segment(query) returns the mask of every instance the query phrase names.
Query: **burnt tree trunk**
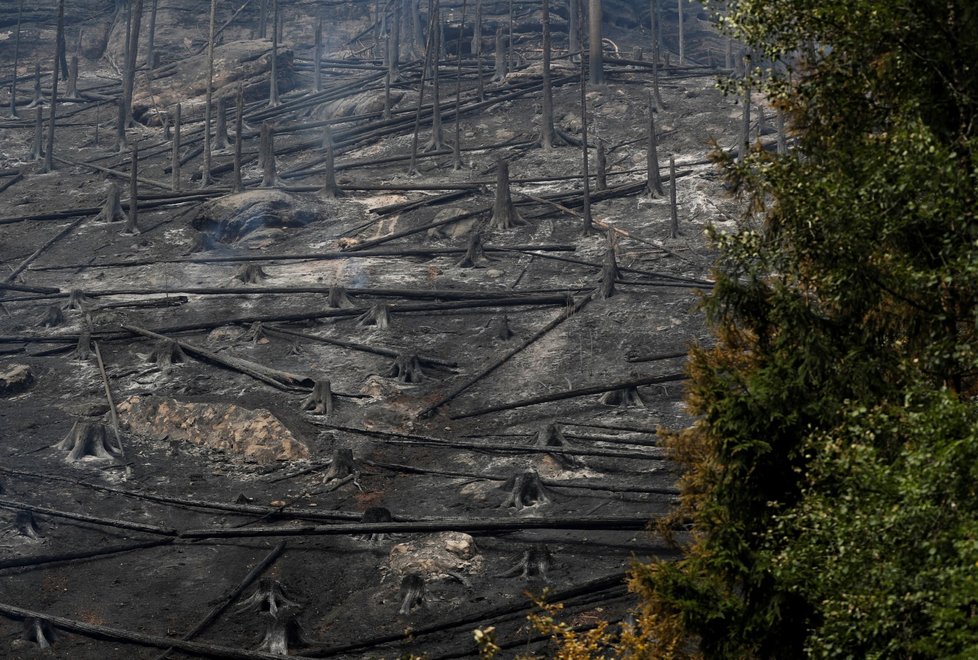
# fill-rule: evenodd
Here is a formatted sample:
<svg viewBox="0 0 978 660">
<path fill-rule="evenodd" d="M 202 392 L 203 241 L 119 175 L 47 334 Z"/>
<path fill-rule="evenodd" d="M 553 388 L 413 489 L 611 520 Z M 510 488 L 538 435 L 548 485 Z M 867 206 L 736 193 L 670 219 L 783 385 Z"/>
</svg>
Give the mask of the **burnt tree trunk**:
<svg viewBox="0 0 978 660">
<path fill-rule="evenodd" d="M 232 186 L 233 192 L 238 193 L 242 192 L 243 187 L 242 180 L 242 165 L 243 115 L 244 107 L 243 90 L 239 88 L 236 98 L 235 131 L 233 174 L 233 179 Z"/>
<path fill-rule="evenodd" d="M 647 152 L 647 191 L 651 197 L 660 196 L 664 194 L 661 181 L 657 151 L 657 140 L 654 117 L 655 109 L 653 96 L 650 92 L 648 108 L 649 114 L 649 128 Z"/>
<path fill-rule="evenodd" d="M 152 71 L 156 67 L 155 39 L 155 35 L 158 5 L 158 0 L 151 0 L 150 16 L 148 30 L 146 56 L 146 65 L 148 70 Z"/>
<path fill-rule="evenodd" d="M 59 0 L 58 9 L 56 55 L 54 61 L 54 69 L 52 79 L 52 85 L 50 117 L 48 129 L 47 150 L 45 154 L 44 172 L 50 172 L 54 170 L 53 151 L 56 117 L 59 71 L 63 55 L 62 50 L 64 42 L 64 0 Z"/>
<path fill-rule="evenodd" d="M 321 16 L 318 21 L 316 29 L 314 53 L 314 91 L 318 92 L 322 91 L 322 73 L 321 69 L 323 49 L 323 20 Z"/>
<path fill-rule="evenodd" d="M 129 23 L 123 90 L 124 103 L 120 110 L 121 115 L 120 122 L 124 130 L 132 125 L 132 103 L 140 29 L 143 9 L 143 0 L 134 0 Z M 125 145 L 120 145 L 121 150 Z"/>
<path fill-rule="evenodd" d="M 677 205 L 677 185 L 674 156 L 670 155 L 670 238 L 677 238 L 679 234 L 678 208 Z"/>
<path fill-rule="evenodd" d="M 425 151 L 438 151 L 444 148 L 444 141 L 440 103 L 439 56 L 441 49 L 440 11 L 439 0 L 435 0 L 429 23 L 430 39 L 433 43 L 431 76 L 432 80 L 432 133 L 430 141 Z"/>
<path fill-rule="evenodd" d="M 601 0 L 589 0 L 589 24 L 590 70 L 589 81 L 592 86 L 604 84 L 602 38 L 602 9 Z"/>
<path fill-rule="evenodd" d="M 677 0 L 678 20 L 678 57 L 680 65 L 685 64 L 685 46 L 684 23 L 684 3 L 689 0 Z"/>
</svg>

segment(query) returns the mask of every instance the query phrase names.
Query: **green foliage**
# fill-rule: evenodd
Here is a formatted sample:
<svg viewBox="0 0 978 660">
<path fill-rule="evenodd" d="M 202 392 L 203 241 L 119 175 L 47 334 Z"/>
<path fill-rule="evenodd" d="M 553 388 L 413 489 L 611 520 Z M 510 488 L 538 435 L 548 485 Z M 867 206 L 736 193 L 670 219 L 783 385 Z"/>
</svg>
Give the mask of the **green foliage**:
<svg viewBox="0 0 978 660">
<path fill-rule="evenodd" d="M 644 595 L 661 639 L 694 641 L 706 657 L 973 657 L 978 639 L 976 600 L 975 404 L 978 382 L 978 56 L 978 6 L 970 0 L 728 0 L 721 22 L 754 49 L 751 83 L 790 118 L 795 144 L 782 158 L 758 148 L 742 163 L 720 162 L 750 210 L 738 231 L 715 237 L 720 253 L 716 287 L 704 304 L 719 341 L 715 349 L 693 353 L 688 401 L 698 421 L 668 441 L 674 455 L 684 466 L 682 508 L 673 522 L 692 522 L 693 534 L 682 561 L 636 568 L 634 584 Z"/>
</svg>

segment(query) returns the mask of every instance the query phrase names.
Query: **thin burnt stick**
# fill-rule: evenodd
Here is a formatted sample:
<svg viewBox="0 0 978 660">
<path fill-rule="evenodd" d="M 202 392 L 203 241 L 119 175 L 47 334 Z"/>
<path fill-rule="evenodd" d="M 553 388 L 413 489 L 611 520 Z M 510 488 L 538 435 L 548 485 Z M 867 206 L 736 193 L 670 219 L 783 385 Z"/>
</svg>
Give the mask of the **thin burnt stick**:
<svg viewBox="0 0 978 660">
<path fill-rule="evenodd" d="M 499 575 L 499 577 L 513 577 L 518 576 L 524 580 L 540 579 L 544 582 L 548 581 L 548 573 L 553 566 L 553 558 L 547 545 L 543 543 L 536 543 L 522 553 L 520 560 L 513 567 Z"/>
<path fill-rule="evenodd" d="M 414 609 L 423 605 L 425 598 L 425 582 L 422 576 L 417 573 L 409 573 L 402 578 L 400 589 L 400 595 L 401 605 L 399 609 L 399 615 L 406 616 Z"/>
<path fill-rule="evenodd" d="M 126 461 L 125 449 L 122 443 L 118 416 L 116 407 L 111 392 L 109 378 L 105 368 L 98 342 L 92 341 L 93 347 L 104 388 L 104 391 L 109 409 L 109 413 L 113 431 L 116 442 L 116 449 L 118 452 L 121 460 L 124 464 Z"/>
<path fill-rule="evenodd" d="M 285 550 L 285 540 L 272 549 L 255 567 L 251 569 L 241 582 L 228 594 L 222 597 L 220 601 L 192 630 L 179 639 L 190 641 L 212 626 L 243 593 L 256 580 L 275 563 Z M 175 649 L 170 648 L 157 656 L 156 660 L 165 660 Z"/>
<path fill-rule="evenodd" d="M 461 419 L 534 405 L 594 394 L 601 394 L 612 391 L 655 384 L 664 384 L 683 381 L 688 377 L 681 373 L 656 376 L 649 376 L 616 383 L 573 389 L 554 394 L 538 396 L 473 411 L 452 416 L 451 419 Z"/>
<path fill-rule="evenodd" d="M 462 383 L 456 386 L 448 393 L 419 413 L 417 417 L 424 418 L 429 416 L 463 392 L 510 360 L 514 356 L 534 343 L 569 318 L 578 312 L 591 300 L 590 296 L 585 296 L 568 308 L 545 326 L 523 341 L 520 345 L 511 350 L 482 370 Z"/>
<path fill-rule="evenodd" d="M 473 533 L 496 533 L 536 529 L 559 530 L 602 530 L 631 531 L 644 530 L 652 521 L 652 517 L 644 516 L 591 517 L 506 518 L 431 520 L 412 522 L 361 523 L 340 523 L 329 525 L 235 528 L 220 527 L 188 530 L 181 532 L 181 538 L 254 538 L 276 536 L 321 536 L 350 535 L 370 533 L 431 533 L 445 531 Z"/>
<path fill-rule="evenodd" d="M 314 385 L 311 379 L 298 375 L 269 368 L 254 362 L 240 358 L 218 354 L 181 340 L 173 339 L 185 352 L 196 357 L 242 373 L 281 390 L 290 390 L 310 388 Z M 125 325 L 121 327 L 130 332 L 157 340 L 171 340 L 168 336 L 133 326 Z"/>
<path fill-rule="evenodd" d="M 55 627 L 82 635 L 99 639 L 108 639 L 164 649 L 173 648 L 190 654 L 211 657 L 227 658 L 235 660 L 281 660 L 282 656 L 206 643 L 184 641 L 106 626 L 92 624 L 78 620 L 30 610 L 0 602 L 0 615 L 19 620 L 30 618 L 47 621 Z"/>
<path fill-rule="evenodd" d="M 387 349 L 349 341 L 308 334 L 282 328 L 272 327 L 274 328 L 265 328 L 267 332 L 273 336 L 277 334 L 320 342 L 359 351 L 383 356 L 396 358 L 402 351 Z M 457 366 L 457 362 L 422 355 L 418 355 L 419 362 L 445 367 L 452 368 Z"/>
<path fill-rule="evenodd" d="M 106 555 L 124 553 L 144 549 L 153 548 L 172 543 L 175 539 L 171 537 L 147 541 L 124 544 L 69 552 L 4 559 L 0 559 L 0 569 L 35 567 L 42 566 L 47 564 L 83 560 Z"/>
<path fill-rule="evenodd" d="M 0 497 L 0 507 L 12 510 L 29 511 L 44 515 L 89 523 L 102 526 L 143 532 L 163 536 L 176 536 L 177 530 L 117 519 L 112 519 L 71 512 L 62 511 L 50 508 L 12 500 Z"/>
</svg>

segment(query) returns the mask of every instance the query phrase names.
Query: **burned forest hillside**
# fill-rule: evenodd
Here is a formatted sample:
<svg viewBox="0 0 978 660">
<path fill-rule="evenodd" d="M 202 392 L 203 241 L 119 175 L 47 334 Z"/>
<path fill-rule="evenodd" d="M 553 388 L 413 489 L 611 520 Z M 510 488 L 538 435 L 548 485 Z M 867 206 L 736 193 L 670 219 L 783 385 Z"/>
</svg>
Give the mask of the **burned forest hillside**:
<svg viewBox="0 0 978 660">
<path fill-rule="evenodd" d="M 676 503 L 678 471 L 658 444 L 657 429 L 680 429 L 690 422 L 682 400 L 686 352 L 711 342 L 697 300 L 712 287 L 708 228 L 733 228 L 741 212 L 709 157 L 714 148 L 735 154 L 748 139 L 775 147 L 778 133 L 758 103 L 745 119 L 744 100 L 722 94 L 716 80 L 734 73 L 739 54 L 696 2 L 656 2 L 592 1 L 577 15 L 565 2 L 286 0 L 1 1 L 0 6 L 0 631 L 0 656 L 11 658 L 314 657 L 478 657 L 473 630 L 493 627 L 503 655 L 547 652 L 548 641 L 527 623 L 532 594 L 547 592 L 575 628 L 621 620 L 637 601 L 624 584 L 631 561 L 673 557 L 674 550 L 651 528 Z"/>
</svg>

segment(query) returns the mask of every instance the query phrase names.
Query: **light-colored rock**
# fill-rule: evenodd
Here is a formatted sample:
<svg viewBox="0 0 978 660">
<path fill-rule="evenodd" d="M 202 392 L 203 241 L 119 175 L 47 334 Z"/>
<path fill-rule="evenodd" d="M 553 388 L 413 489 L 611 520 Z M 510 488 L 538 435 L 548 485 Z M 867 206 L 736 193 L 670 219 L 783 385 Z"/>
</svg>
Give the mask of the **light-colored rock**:
<svg viewBox="0 0 978 660">
<path fill-rule="evenodd" d="M 484 562 L 471 535 L 458 532 L 441 532 L 396 545 L 390 550 L 389 561 L 390 570 L 397 575 L 416 573 L 422 575 L 426 581 L 451 578 L 457 578 L 459 574 L 475 574 L 482 570 Z"/>
<path fill-rule="evenodd" d="M 11 396 L 20 393 L 29 389 L 34 382 L 34 376 L 30 369 L 27 365 L 15 364 L 4 367 L 0 367 L 0 396 Z"/>
<path fill-rule="evenodd" d="M 150 396 L 145 397 L 133 396 L 119 403 L 118 410 L 120 419 L 134 433 L 152 438 L 178 440 L 240 456 L 246 461 L 266 464 L 274 462 L 307 459 L 310 453 L 305 444 L 297 440 L 278 418 L 266 409 L 251 410 L 232 404 L 183 402 L 171 398 Z"/>
<path fill-rule="evenodd" d="M 195 229 L 212 233 L 219 242 L 234 242 L 260 229 L 272 227 L 300 227 L 327 216 L 327 212 L 324 206 L 314 200 L 298 197 L 277 189 L 258 189 L 221 197 L 202 204 L 191 222 Z"/>
</svg>

